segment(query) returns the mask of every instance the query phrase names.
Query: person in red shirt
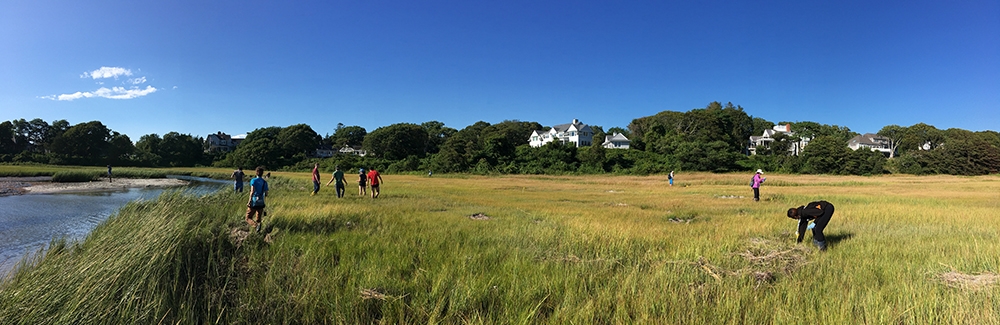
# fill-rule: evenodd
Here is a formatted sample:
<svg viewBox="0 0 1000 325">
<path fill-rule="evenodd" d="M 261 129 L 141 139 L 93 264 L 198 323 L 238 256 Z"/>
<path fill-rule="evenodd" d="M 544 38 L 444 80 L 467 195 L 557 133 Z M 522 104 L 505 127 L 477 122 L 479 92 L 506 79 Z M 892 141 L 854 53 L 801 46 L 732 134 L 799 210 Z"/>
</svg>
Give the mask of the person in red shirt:
<svg viewBox="0 0 1000 325">
<path fill-rule="evenodd" d="M 379 195 L 380 191 L 380 184 L 382 183 L 382 179 L 379 172 L 375 168 L 371 167 L 369 172 L 367 176 L 371 190 L 371 197 L 376 199 Z"/>
</svg>

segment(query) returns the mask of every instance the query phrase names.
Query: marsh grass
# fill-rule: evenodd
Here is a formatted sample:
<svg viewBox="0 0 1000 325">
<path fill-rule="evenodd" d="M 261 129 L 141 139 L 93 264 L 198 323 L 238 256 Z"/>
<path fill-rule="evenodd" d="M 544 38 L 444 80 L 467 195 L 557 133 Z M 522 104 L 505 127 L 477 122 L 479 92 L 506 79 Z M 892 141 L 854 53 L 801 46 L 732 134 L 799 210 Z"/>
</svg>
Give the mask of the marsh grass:
<svg viewBox="0 0 1000 325">
<path fill-rule="evenodd" d="M 308 171 L 274 173 L 265 234 L 250 233 L 242 220 L 246 196 L 225 192 L 202 198 L 172 193 L 153 201 L 132 203 L 92 233 L 82 244 L 55 242 L 47 254 L 23 266 L 0 287 L 0 319 L 17 319 L 21 323 L 109 322 L 168 323 L 584 323 L 588 324 L 849 323 L 1000 323 L 997 283 L 999 226 L 994 223 L 1000 187 L 996 177 L 856 177 L 771 175 L 762 190 L 762 202 L 753 202 L 743 175 L 678 174 L 674 187 L 667 187 L 666 176 L 488 176 L 432 177 L 386 174 L 381 199 L 361 198 L 349 184 L 346 198 L 336 198 L 332 186 L 311 197 Z M 784 217 L 785 209 L 821 198 L 835 203 L 837 211 L 826 232 L 831 248 L 822 254 L 810 245 L 794 244 L 795 222 Z M 489 219 L 469 218 L 481 213 Z"/>
</svg>

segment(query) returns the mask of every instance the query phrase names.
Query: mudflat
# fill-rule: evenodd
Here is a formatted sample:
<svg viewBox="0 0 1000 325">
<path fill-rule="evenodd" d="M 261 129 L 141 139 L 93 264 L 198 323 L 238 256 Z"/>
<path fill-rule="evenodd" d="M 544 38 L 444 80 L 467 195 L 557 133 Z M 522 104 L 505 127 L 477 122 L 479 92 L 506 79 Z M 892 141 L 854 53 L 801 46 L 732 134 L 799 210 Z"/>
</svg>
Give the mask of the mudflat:
<svg viewBox="0 0 1000 325">
<path fill-rule="evenodd" d="M 103 181 L 79 182 L 67 183 L 38 182 L 28 183 L 29 186 L 23 187 L 24 194 L 45 194 L 62 193 L 83 192 L 100 191 L 133 188 L 158 187 L 170 187 L 187 185 L 189 182 L 182 180 L 165 178 L 163 179 L 115 179 L 113 182 Z"/>
</svg>

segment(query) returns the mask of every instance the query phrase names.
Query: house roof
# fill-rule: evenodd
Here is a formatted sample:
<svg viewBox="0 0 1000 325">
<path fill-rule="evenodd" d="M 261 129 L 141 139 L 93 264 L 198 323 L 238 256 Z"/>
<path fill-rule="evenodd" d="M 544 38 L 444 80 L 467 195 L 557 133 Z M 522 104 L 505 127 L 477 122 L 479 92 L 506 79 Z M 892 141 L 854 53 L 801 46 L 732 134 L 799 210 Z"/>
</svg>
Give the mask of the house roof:
<svg viewBox="0 0 1000 325">
<path fill-rule="evenodd" d="M 885 138 L 876 134 L 870 133 L 865 134 L 856 136 L 849 140 L 848 144 L 860 144 L 872 146 L 882 145 L 874 140 L 878 139 L 884 141 L 889 141 Z"/>
<path fill-rule="evenodd" d="M 606 140 L 605 142 L 619 141 L 630 142 L 630 140 L 622 134 L 620 133 L 614 133 L 614 135 L 610 136 L 606 136 Z"/>
<path fill-rule="evenodd" d="M 591 131 L 591 128 L 587 125 L 578 121 L 578 120 L 574 119 L 572 123 L 556 125 L 551 128 L 559 132 L 565 132 L 574 129 L 577 131 Z"/>
</svg>

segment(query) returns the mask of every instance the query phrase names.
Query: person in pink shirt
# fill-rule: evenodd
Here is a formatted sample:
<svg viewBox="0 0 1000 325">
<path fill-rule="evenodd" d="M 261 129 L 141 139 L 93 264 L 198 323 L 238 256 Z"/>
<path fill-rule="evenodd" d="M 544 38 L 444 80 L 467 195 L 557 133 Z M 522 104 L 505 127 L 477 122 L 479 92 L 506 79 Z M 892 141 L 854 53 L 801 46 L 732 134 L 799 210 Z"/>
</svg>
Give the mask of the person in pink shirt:
<svg viewBox="0 0 1000 325">
<path fill-rule="evenodd" d="M 762 176 L 763 173 L 761 169 L 757 169 L 756 173 L 753 177 L 751 182 L 751 186 L 753 190 L 754 194 L 754 201 L 759 201 L 759 189 L 761 185 L 766 179 L 766 178 Z"/>
</svg>

